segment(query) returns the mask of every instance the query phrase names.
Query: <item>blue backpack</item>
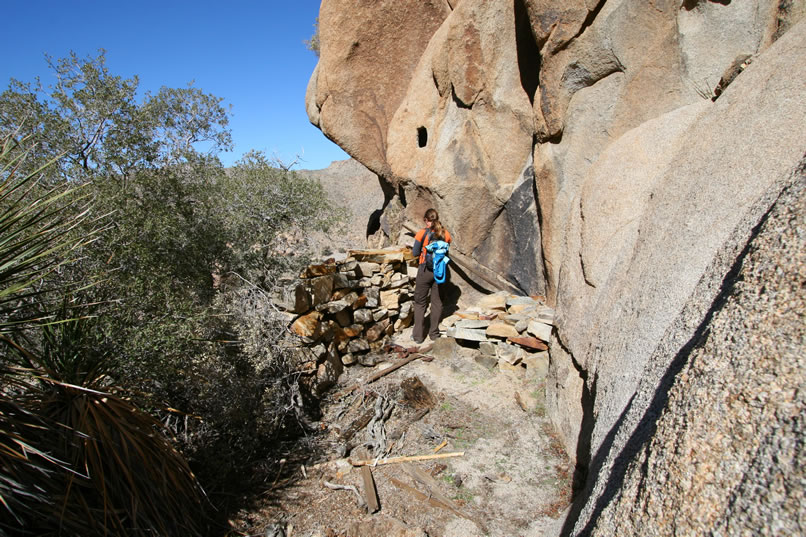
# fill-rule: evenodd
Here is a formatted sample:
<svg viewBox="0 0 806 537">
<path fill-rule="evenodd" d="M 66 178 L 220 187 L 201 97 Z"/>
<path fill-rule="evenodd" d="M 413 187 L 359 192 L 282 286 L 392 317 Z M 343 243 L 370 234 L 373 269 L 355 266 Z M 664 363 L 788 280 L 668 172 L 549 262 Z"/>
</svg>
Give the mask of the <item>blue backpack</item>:
<svg viewBox="0 0 806 537">
<path fill-rule="evenodd" d="M 449 243 L 440 240 L 430 243 L 426 246 L 426 250 L 430 255 L 432 262 L 432 269 L 436 283 L 440 284 L 445 282 L 447 270 L 447 264 L 451 261 L 447 256 L 449 249 Z"/>
</svg>

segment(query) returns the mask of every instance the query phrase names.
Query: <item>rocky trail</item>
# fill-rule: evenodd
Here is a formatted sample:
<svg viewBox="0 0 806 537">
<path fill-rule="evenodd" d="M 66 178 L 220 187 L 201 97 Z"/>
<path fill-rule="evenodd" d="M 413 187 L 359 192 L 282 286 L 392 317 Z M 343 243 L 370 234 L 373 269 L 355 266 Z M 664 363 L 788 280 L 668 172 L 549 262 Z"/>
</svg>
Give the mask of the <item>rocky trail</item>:
<svg viewBox="0 0 806 537">
<path fill-rule="evenodd" d="M 378 177 L 384 192 L 383 211 L 373 213 L 390 242 L 400 242 L 399 230 L 433 207 L 456 240 L 454 248 L 529 292 L 547 296 L 560 319 L 551 334 L 551 357 L 545 407 L 565 449 L 588 474 L 562 532 L 568 535 L 804 535 L 803 422 L 803 234 L 804 123 L 806 119 L 806 1 L 560 2 L 376 2 L 361 4 L 335 0 L 323 2 L 319 22 L 321 55 L 306 92 L 308 119 Z M 368 524 L 365 534 L 479 535 L 506 535 L 553 534 L 550 515 L 520 525 L 524 502 L 537 514 L 563 495 L 527 481 L 541 478 L 552 435 L 535 432 L 525 455 L 519 450 L 520 436 L 544 421 L 523 398 L 525 379 L 498 380 L 519 372 L 499 351 L 494 371 L 476 367 L 490 351 L 486 341 L 464 345 L 429 362 L 415 360 L 366 388 L 369 392 L 388 386 L 396 405 L 387 423 L 410 415 L 396 391 L 407 376 L 417 376 L 439 403 L 407 428 L 406 441 L 389 455 L 428 454 L 447 438 L 445 450 L 466 452 L 460 457 L 416 464 L 457 507 L 444 510 L 437 494 L 398 464 L 373 468 L 381 509 L 372 516 L 358 511 L 351 491 L 326 489 L 321 483 L 364 485 L 359 471 L 303 477 L 295 483 L 311 486 L 309 497 L 289 485 L 282 491 L 329 508 L 318 521 L 303 519 L 304 508 L 282 510 L 288 495 L 263 520 L 288 514 L 283 526 L 295 535 L 363 534 L 349 524 Z M 349 367 L 336 391 L 351 381 L 381 367 L 368 362 Z M 467 450 L 455 445 L 457 421 L 474 434 Z M 362 356 L 363 338 L 351 328 L 354 351 L 337 356 Z M 453 335 L 469 338 L 480 328 L 458 325 Z M 323 442 L 341 422 L 327 414 Z M 331 460 L 339 447 L 327 445 L 315 462 Z M 427 442 L 418 436 L 426 424 L 438 434 Z M 404 322 L 406 313 L 400 307 L 390 325 Z M 513 468 L 494 468 L 501 455 Z M 424 494 L 395 486 L 392 478 Z M 528 413 L 512 401 L 517 392 Z M 497 482 L 499 472 L 514 481 Z M 490 433 L 479 422 L 494 423 Z"/>
<path fill-rule="evenodd" d="M 545 413 L 545 392 L 548 357 L 545 351 L 554 313 L 533 297 L 515 298 L 504 292 L 487 296 L 467 294 L 461 302 L 473 304 L 461 311 L 455 302 L 449 303 L 440 330 L 446 337 L 418 346 L 411 338 L 413 273 L 393 249 L 382 254 L 374 250 L 330 265 L 311 266 L 291 295 L 275 298 L 282 309 L 289 312 L 290 327 L 313 352 L 308 375 L 314 391 L 321 394 L 321 415 L 315 419 L 306 438 L 284 447 L 268 464 L 279 469 L 267 473 L 258 498 L 252 497 L 229 521 L 232 536 L 341 537 L 381 536 L 402 537 L 542 536 L 558 534 L 572 497 L 573 467 Z M 320 180 L 335 204 L 363 216 L 382 203 L 381 191 L 349 160 L 319 172 L 304 172 Z M 320 243 L 343 252 L 358 243 L 364 229 L 352 219 L 350 231 L 322 237 Z M 347 198 L 336 195 L 345 190 L 364 194 Z"/>
<path fill-rule="evenodd" d="M 279 535 L 308 537 L 411 536 L 449 537 L 492 536 L 531 536 L 556 534 L 571 497 L 573 468 L 552 431 L 544 410 L 545 371 L 523 367 L 491 368 L 476 344 L 463 344 L 447 336 L 418 349 L 410 338 L 410 328 L 396 334 L 388 359 L 372 367 L 349 367 L 325 397 L 319 430 L 309 438 L 313 458 L 295 462 L 288 476 L 269 484 L 264 500 L 230 522 L 236 535 Z M 366 381 L 400 361 L 402 355 L 412 360 L 372 383 Z M 395 458 L 420 456 L 435 457 L 427 460 L 394 462 Z M 357 465 L 363 461 L 377 460 L 377 464 Z"/>
</svg>

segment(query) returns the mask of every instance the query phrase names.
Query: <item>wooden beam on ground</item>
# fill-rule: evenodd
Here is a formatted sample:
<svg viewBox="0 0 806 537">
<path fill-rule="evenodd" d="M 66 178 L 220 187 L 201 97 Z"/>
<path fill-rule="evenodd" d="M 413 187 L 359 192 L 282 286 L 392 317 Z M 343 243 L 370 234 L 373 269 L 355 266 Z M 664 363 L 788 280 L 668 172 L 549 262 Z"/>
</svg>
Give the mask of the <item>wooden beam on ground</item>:
<svg viewBox="0 0 806 537">
<path fill-rule="evenodd" d="M 390 373 L 411 362 L 418 358 L 425 356 L 418 353 L 415 353 L 395 363 L 390 367 L 371 375 L 367 380 L 362 383 L 358 383 L 348 388 L 336 395 L 337 399 L 348 395 L 357 389 L 361 387 L 369 384 Z"/>
<path fill-rule="evenodd" d="M 377 465 L 394 464 L 398 463 L 420 461 L 447 458 L 459 457 L 464 456 L 465 452 L 455 452 L 427 455 L 407 456 L 395 457 L 377 460 L 373 459 L 357 460 L 348 459 L 351 465 L 356 466 Z"/>
<path fill-rule="evenodd" d="M 377 512 L 380 508 L 379 500 L 376 487 L 372 473 L 369 466 L 363 466 L 361 469 L 364 491 L 364 495 L 367 506 L 368 513 L 371 514 Z"/>
<path fill-rule="evenodd" d="M 416 488 L 401 481 L 395 478 L 390 478 L 390 482 L 395 486 L 400 489 L 410 493 L 418 500 L 427 502 L 433 506 L 448 510 L 451 510 L 449 506 L 445 505 L 435 498 L 430 497 L 416 489 Z"/>
<path fill-rule="evenodd" d="M 466 514 L 452 506 L 443 502 L 439 499 L 423 493 L 414 487 L 403 482 L 395 478 L 390 478 L 390 482 L 396 487 L 411 494 L 418 500 L 426 502 L 432 506 L 447 510 L 455 515 L 473 522 L 480 528 L 484 534 L 488 533 L 486 526 L 479 520 Z"/>
<path fill-rule="evenodd" d="M 457 505 L 443 493 L 435 479 L 428 474 L 417 467 L 412 465 L 404 464 L 403 469 L 410 477 L 421 484 L 427 489 L 429 496 L 437 500 L 448 507 L 454 513 L 462 517 L 472 521 L 481 529 L 486 533 L 486 529 L 481 521 L 461 511 Z"/>
<path fill-rule="evenodd" d="M 441 490 L 438 483 L 429 475 L 424 472 L 419 468 L 408 464 L 403 464 L 402 467 L 405 472 L 413 479 L 423 485 L 429 493 L 429 495 L 439 500 L 453 510 L 458 512 L 459 511 L 458 507 Z"/>
<path fill-rule="evenodd" d="M 368 408 L 366 411 L 350 424 L 350 426 L 346 428 L 340 437 L 340 441 L 344 443 L 348 442 L 371 421 L 371 419 L 374 415 L 374 408 Z"/>
</svg>

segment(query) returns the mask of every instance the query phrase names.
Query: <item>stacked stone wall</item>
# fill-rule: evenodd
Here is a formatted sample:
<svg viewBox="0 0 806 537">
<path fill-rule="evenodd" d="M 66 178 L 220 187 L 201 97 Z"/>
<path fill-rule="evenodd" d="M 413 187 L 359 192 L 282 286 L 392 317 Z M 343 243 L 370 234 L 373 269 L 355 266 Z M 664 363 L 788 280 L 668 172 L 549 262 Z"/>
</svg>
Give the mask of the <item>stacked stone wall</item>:
<svg viewBox="0 0 806 537">
<path fill-rule="evenodd" d="M 411 325 L 413 321 L 413 290 L 416 273 L 416 263 L 409 249 L 395 249 L 350 251 L 347 259 L 308 266 L 302 273 L 297 284 L 275 299 L 277 306 L 293 315 L 289 328 L 311 350 L 312 358 L 303 366 L 310 371 L 316 370 L 315 391 L 320 394 L 335 383 L 345 366 L 357 364 L 373 367 L 381 358 L 392 334 Z"/>
</svg>

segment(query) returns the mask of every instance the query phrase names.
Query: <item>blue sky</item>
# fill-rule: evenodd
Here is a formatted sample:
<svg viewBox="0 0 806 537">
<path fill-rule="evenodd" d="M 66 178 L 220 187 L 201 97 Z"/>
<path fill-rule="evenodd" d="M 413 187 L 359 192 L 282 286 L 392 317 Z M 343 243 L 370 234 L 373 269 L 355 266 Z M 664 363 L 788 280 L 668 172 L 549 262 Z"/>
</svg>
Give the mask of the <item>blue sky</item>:
<svg viewBox="0 0 806 537">
<path fill-rule="evenodd" d="M 193 80 L 195 86 L 224 99 L 232 108 L 231 126 L 235 151 L 221 156 L 227 166 L 252 148 L 289 162 L 301 154 L 303 161 L 295 168 L 314 169 L 327 167 L 331 161 L 350 158 L 307 120 L 304 101 L 307 84 L 318 59 L 302 42 L 313 34 L 313 24 L 318 14 L 320 0 L 228 2 L 170 0 L 121 2 L 113 0 L 30 0 L 4 3 L 3 10 L 4 23 L 0 38 L 0 87 L 6 89 L 10 76 L 28 82 L 38 75 L 47 86 L 50 80 L 44 57 L 46 53 L 55 58 L 66 57 L 71 49 L 81 56 L 96 55 L 99 48 L 105 48 L 107 65 L 111 73 L 127 77 L 139 75 L 141 91 L 156 91 L 162 86 L 183 87 Z"/>
</svg>

